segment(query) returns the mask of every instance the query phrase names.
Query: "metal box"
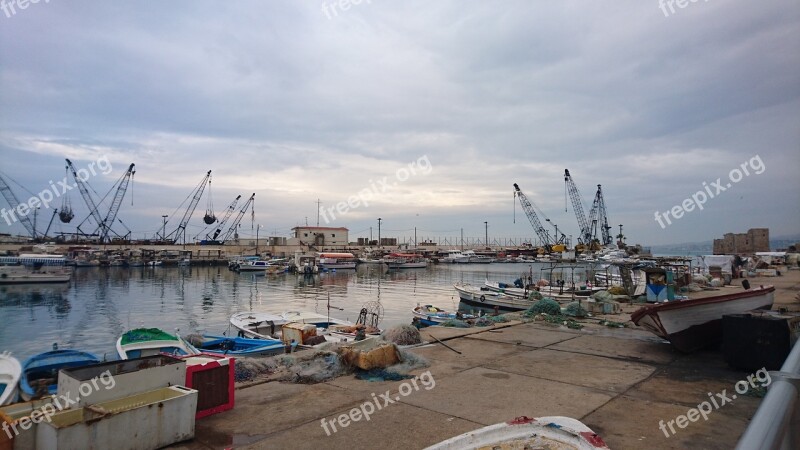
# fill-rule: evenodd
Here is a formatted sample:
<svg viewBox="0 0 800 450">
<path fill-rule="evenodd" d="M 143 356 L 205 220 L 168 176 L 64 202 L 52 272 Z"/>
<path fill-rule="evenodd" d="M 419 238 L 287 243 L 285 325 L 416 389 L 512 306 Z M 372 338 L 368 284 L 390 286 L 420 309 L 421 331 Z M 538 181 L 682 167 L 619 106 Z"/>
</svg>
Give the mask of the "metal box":
<svg viewBox="0 0 800 450">
<path fill-rule="evenodd" d="M 61 370 L 58 379 L 58 396 L 66 395 L 79 401 L 72 407 L 78 407 L 120 398 L 165 387 L 177 385 L 184 385 L 186 378 L 186 362 L 180 359 L 164 355 L 155 355 L 134 359 L 107 362 L 78 368 Z"/>
<path fill-rule="evenodd" d="M 76 409 L 66 410 L 53 415 L 50 422 L 44 422 L 37 428 L 36 445 L 37 449 L 105 449 L 122 448 L 132 450 L 160 448 L 178 442 L 193 438 L 195 431 L 195 419 L 194 414 L 197 404 L 198 394 L 196 390 L 181 386 L 172 386 L 119 399 L 100 403 Z"/>
<path fill-rule="evenodd" d="M 204 354 L 200 355 L 181 357 L 187 362 L 185 385 L 198 391 L 196 418 L 200 418 L 232 409 L 235 403 L 235 362 L 234 358 L 215 355 Z"/>
</svg>

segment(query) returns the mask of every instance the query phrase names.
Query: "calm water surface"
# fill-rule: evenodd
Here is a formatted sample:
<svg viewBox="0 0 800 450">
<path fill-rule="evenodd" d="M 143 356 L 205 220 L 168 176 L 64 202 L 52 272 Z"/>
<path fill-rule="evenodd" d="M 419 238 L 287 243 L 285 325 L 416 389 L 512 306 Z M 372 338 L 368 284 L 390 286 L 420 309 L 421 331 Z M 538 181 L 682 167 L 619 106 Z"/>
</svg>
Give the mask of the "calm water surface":
<svg viewBox="0 0 800 450">
<path fill-rule="evenodd" d="M 549 271 L 542 272 L 542 264 L 478 264 L 474 265 L 432 265 L 425 269 L 387 270 L 378 266 L 361 266 L 356 270 L 331 272 L 309 277 L 286 274 L 263 276 L 231 272 L 226 267 L 144 268 L 76 268 L 72 282 L 60 285 L 22 285 L 0 286 L 0 351 L 9 350 L 20 359 L 51 349 L 54 342 L 60 347 L 85 350 L 116 359 L 115 340 L 128 329 L 138 327 L 157 327 L 169 332 L 179 329 L 181 334 L 199 333 L 220 334 L 228 330 L 228 319 L 234 313 L 251 310 L 277 312 L 292 310 L 312 310 L 325 315 L 329 298 L 332 317 L 355 321 L 363 304 L 378 301 L 384 309 L 383 327 L 411 322 L 411 309 L 418 304 L 432 304 L 447 309 L 458 309 L 459 300 L 452 285 L 457 282 L 481 285 L 485 280 L 509 282 L 532 270 L 534 277 L 549 277 Z"/>
</svg>

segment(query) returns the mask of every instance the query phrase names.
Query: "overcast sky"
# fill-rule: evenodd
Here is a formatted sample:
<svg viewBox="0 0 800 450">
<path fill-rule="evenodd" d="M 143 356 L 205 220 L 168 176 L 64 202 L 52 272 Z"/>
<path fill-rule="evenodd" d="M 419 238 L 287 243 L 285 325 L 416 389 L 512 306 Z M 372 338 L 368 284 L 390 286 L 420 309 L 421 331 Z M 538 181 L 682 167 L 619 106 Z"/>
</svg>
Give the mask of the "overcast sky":
<svg viewBox="0 0 800 450">
<path fill-rule="evenodd" d="M 317 221 L 317 198 L 327 210 L 359 193 L 368 201 L 322 217 L 321 225 L 349 227 L 351 239 L 377 234 L 377 217 L 382 218 L 382 236 L 417 237 L 482 236 L 487 221 L 490 238 L 536 236 L 512 194 L 515 181 L 550 220 L 576 239 L 579 230 L 571 204 L 565 213 L 564 168 L 571 171 L 588 214 L 598 184 L 602 184 L 612 233 L 622 224 L 629 243 L 658 244 L 701 241 L 754 227 L 770 227 L 772 237 L 800 232 L 800 4 L 795 0 L 761 2 L 712 0 L 660 8 L 658 1 L 364 1 L 359 4 L 337 2 L 242 1 L 104 2 L 50 0 L 21 6 L 8 0 L 0 15 L 0 170 L 34 194 L 64 177 L 64 158 L 71 158 L 77 169 L 106 157 L 114 170 L 88 179 L 102 196 L 133 162 L 137 171 L 118 216 L 141 238 L 161 229 L 161 214 L 183 215 L 178 206 L 211 169 L 214 210 L 220 216 L 235 196 L 256 193 L 255 223 L 263 225 L 262 235 L 288 235 L 291 227 Z M 715 194 L 702 206 L 659 221 L 655 219 L 701 190 Z M 89 213 L 76 189 L 68 193 L 78 216 L 70 225 L 54 224 L 55 230 L 70 231 Z M 202 232 L 205 195 L 190 225 L 189 236 Z M 0 220 L 0 232 L 24 233 L 23 227 Z M 15 194 L 24 202 L 32 195 L 12 181 Z M 249 212 L 242 226 L 250 234 Z"/>
</svg>

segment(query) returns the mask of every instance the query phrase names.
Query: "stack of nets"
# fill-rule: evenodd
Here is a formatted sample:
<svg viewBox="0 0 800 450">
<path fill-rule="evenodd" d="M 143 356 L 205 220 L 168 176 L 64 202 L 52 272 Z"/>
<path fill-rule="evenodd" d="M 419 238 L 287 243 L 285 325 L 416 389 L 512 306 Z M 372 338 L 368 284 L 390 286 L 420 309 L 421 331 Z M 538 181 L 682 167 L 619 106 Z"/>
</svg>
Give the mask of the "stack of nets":
<svg viewBox="0 0 800 450">
<path fill-rule="evenodd" d="M 446 327 L 465 328 L 469 328 L 469 324 L 466 322 L 461 320 L 453 319 L 449 319 L 441 324 L 441 326 Z"/>
<path fill-rule="evenodd" d="M 581 306 L 579 302 L 570 302 L 566 307 L 564 311 L 564 315 L 574 317 L 585 317 L 588 315 L 588 311 Z"/>
<path fill-rule="evenodd" d="M 421 336 L 419 330 L 415 327 L 411 325 L 398 325 L 385 330 L 382 334 L 382 338 L 387 341 L 399 345 L 411 345 L 418 344 L 422 342 Z"/>
<path fill-rule="evenodd" d="M 561 315 L 561 310 L 560 305 L 554 300 L 545 298 L 536 302 L 536 303 L 523 313 L 523 316 L 527 317 L 531 317 L 538 314 L 543 313 L 550 315 Z"/>
</svg>

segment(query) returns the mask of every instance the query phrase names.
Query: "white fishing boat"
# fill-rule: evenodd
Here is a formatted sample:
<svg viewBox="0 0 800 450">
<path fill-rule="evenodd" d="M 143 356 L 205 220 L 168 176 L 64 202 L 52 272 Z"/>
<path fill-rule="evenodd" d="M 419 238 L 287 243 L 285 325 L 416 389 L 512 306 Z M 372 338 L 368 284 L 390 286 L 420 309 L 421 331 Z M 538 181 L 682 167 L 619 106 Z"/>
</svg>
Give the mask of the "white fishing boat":
<svg viewBox="0 0 800 450">
<path fill-rule="evenodd" d="M 11 404 L 17 401 L 18 393 L 18 386 L 22 372 L 22 368 L 20 362 L 12 356 L 10 352 L 2 352 L 0 355 L 0 406 Z"/>
<path fill-rule="evenodd" d="M 447 311 L 441 308 L 431 305 L 418 306 L 412 310 L 412 316 L 425 326 L 439 325 L 450 320 L 462 320 L 477 319 L 479 316 L 473 314 Z"/>
<path fill-rule="evenodd" d="M 497 307 L 501 310 L 508 311 L 519 311 L 528 309 L 533 305 L 533 301 L 522 298 L 494 292 L 483 290 L 477 287 L 466 284 L 455 284 L 454 286 L 460 298 L 461 302 L 473 306 L 477 306 L 485 308 L 492 308 Z"/>
<path fill-rule="evenodd" d="M 388 265 L 389 269 L 403 269 L 422 268 L 426 268 L 428 261 L 423 256 L 416 254 L 392 253 L 383 259 L 384 262 Z"/>
<path fill-rule="evenodd" d="M 303 311 L 290 311 L 277 314 L 268 312 L 250 312 L 235 313 L 230 319 L 231 325 L 240 331 L 239 336 L 261 339 L 281 340 L 282 326 L 292 323 L 309 324 L 317 328 L 316 334 L 326 336 L 327 341 L 342 342 L 354 340 L 357 334 L 357 325 L 351 322 L 330 317 L 315 312 Z M 365 334 L 374 336 L 381 333 L 379 329 L 365 329 Z"/>
<path fill-rule="evenodd" d="M 455 261 L 459 263 L 482 264 L 487 264 L 493 262 L 494 258 L 486 255 L 478 254 L 472 250 L 467 250 L 463 252 L 463 256 L 467 259 L 461 258 Z"/>
<path fill-rule="evenodd" d="M 429 447 L 425 450 L 466 450 L 489 449 L 567 449 L 604 450 L 609 448 L 601 438 L 582 422 L 572 418 L 558 416 L 535 418 L 529 418 L 523 416 L 508 422 L 492 425 L 462 434 Z"/>
<path fill-rule="evenodd" d="M 167 354 L 179 356 L 196 355 L 202 353 L 179 335 L 172 335 L 157 328 L 138 328 L 126 332 L 116 341 L 116 348 L 120 358 L 124 360 L 128 359 L 161 354 Z"/>
<path fill-rule="evenodd" d="M 250 261 L 244 261 L 234 266 L 234 270 L 241 272 L 265 272 L 269 269 L 270 265 L 269 261 L 261 260 L 254 260 Z"/>
<path fill-rule="evenodd" d="M 446 252 L 445 256 L 440 259 L 440 263 L 451 263 L 468 262 L 469 257 L 464 255 L 460 250 L 450 250 Z"/>
<path fill-rule="evenodd" d="M 64 283 L 69 282 L 72 276 L 72 268 L 64 266 L 37 266 L 33 267 L 21 266 L 0 266 L 0 285 L 7 284 L 27 284 L 50 283 Z"/>
<path fill-rule="evenodd" d="M 351 253 L 321 252 L 318 257 L 318 265 L 322 270 L 341 269 L 356 269 L 357 258 Z"/>
<path fill-rule="evenodd" d="M 669 301 L 643 307 L 631 314 L 631 320 L 637 325 L 668 341 L 677 349 L 684 352 L 691 352 L 722 341 L 722 320 L 724 315 L 738 314 L 757 309 L 770 309 L 773 305 L 775 288 L 771 286 L 763 286 L 734 293 L 694 299 Z"/>
</svg>

